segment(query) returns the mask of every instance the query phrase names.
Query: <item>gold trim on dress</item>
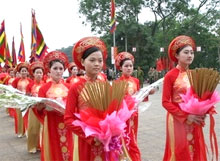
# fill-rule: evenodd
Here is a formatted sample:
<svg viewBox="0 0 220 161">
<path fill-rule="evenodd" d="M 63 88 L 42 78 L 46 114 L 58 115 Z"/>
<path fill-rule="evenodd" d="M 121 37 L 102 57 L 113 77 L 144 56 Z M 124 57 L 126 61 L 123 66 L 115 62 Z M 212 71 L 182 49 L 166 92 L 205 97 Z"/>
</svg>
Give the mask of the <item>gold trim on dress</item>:
<svg viewBox="0 0 220 161">
<path fill-rule="evenodd" d="M 73 161 L 79 161 L 79 149 L 78 140 L 78 136 L 74 134 L 73 135 L 74 139 L 74 143 L 73 154 Z"/>
<path fill-rule="evenodd" d="M 44 157 L 45 161 L 51 161 L 50 154 L 49 140 L 48 129 L 48 120 L 47 116 L 45 116 L 44 121 L 44 131 L 42 132 L 44 132 L 43 136 L 44 134 L 43 140 L 44 144 L 43 142 L 44 146 L 44 150 L 43 148 L 44 153 Z"/>
<path fill-rule="evenodd" d="M 18 136 L 23 136 L 24 134 L 24 124 L 22 114 L 20 109 L 16 108 L 17 122 Z"/>
<path fill-rule="evenodd" d="M 175 144 L 174 129 L 174 122 L 173 117 L 172 115 L 168 113 L 168 126 L 169 136 L 170 142 L 171 154 L 170 161 L 176 161 L 175 150 Z"/>
<path fill-rule="evenodd" d="M 124 139 L 122 137 L 121 141 L 122 139 L 122 143 L 123 157 L 119 160 L 123 161 L 126 157 L 126 160 L 131 161 L 132 161 L 132 160 L 129 155 L 128 151 L 126 147 Z"/>
<path fill-rule="evenodd" d="M 40 123 L 36 116 L 35 115 L 32 109 L 29 109 L 28 118 L 28 130 L 27 128 L 28 134 L 27 144 L 28 150 L 29 152 L 33 150 L 34 149 L 36 149 L 37 150 L 39 142 L 40 128 Z"/>
</svg>

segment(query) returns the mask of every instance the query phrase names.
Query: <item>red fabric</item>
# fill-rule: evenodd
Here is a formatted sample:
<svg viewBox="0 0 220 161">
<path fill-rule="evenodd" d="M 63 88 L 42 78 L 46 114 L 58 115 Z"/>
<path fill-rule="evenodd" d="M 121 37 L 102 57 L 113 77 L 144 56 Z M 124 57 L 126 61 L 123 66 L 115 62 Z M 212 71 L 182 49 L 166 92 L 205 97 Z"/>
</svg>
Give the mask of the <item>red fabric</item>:
<svg viewBox="0 0 220 161">
<path fill-rule="evenodd" d="M 66 109 L 65 113 L 64 118 L 65 123 L 68 127 L 74 134 L 78 135 L 79 139 L 79 160 L 84 160 L 88 161 L 93 160 L 94 155 L 92 151 L 92 147 L 95 145 L 91 145 L 94 140 L 92 137 L 86 138 L 84 133 L 81 128 L 81 127 L 72 125 L 72 122 L 77 119 L 74 114 L 77 113 L 79 113 L 80 110 L 78 106 L 78 99 L 79 95 L 78 91 L 83 87 L 86 81 L 84 78 L 80 77 L 80 81 L 72 85 L 72 86 L 69 92 L 67 100 Z"/>
<path fill-rule="evenodd" d="M 156 69 L 157 71 L 161 71 L 164 70 L 163 64 L 161 58 L 159 58 L 156 63 Z"/>
<path fill-rule="evenodd" d="M 78 68 L 85 70 L 84 66 L 81 63 L 82 56 L 86 50 L 92 47 L 96 47 L 100 49 L 102 53 L 104 61 L 104 63 L 107 58 L 107 49 L 105 44 L 102 40 L 97 37 L 85 37 L 81 39 L 74 45 L 74 46 L 72 54 L 73 59 L 74 57 L 75 64 L 76 64 Z"/>
<path fill-rule="evenodd" d="M 66 54 L 62 52 L 58 51 L 51 51 L 51 52 L 47 54 L 44 58 L 43 62 L 45 71 L 45 73 L 49 72 L 50 68 L 50 62 L 54 60 L 58 60 L 57 59 L 62 61 L 64 64 L 64 68 L 65 70 L 68 66 L 69 62 L 68 63 L 68 58 Z"/>
<path fill-rule="evenodd" d="M 130 139 L 130 141 L 126 143 L 129 145 L 127 146 L 128 150 L 130 156 L 133 161 L 140 161 L 141 159 L 141 154 L 137 144 L 138 120 L 138 112 L 135 112 L 130 119 L 126 123 L 127 125 L 126 130 L 126 134 Z M 118 79 L 121 80 L 125 80 L 130 83 L 129 84 L 129 85 L 127 95 L 131 95 L 133 94 L 140 89 L 140 87 L 139 80 L 137 78 L 133 77 L 128 77 L 124 75 L 123 75 Z M 125 136 L 125 143 L 127 138 Z M 133 90 L 129 89 L 129 88 L 133 88 Z M 132 93 L 128 92 L 131 91 Z"/>
<path fill-rule="evenodd" d="M 205 161 L 207 160 L 206 155 L 206 150 L 202 129 L 202 128 L 203 127 L 194 125 L 193 127 L 194 151 L 194 157 L 195 158 L 191 159 L 190 154 L 189 147 L 187 139 L 187 133 L 186 129 L 187 123 L 186 121 L 188 114 L 181 110 L 179 107 L 178 103 L 176 103 L 172 101 L 172 97 L 174 92 L 173 87 L 174 83 L 178 76 L 180 71 L 176 68 L 174 68 L 165 75 L 164 83 L 163 88 L 162 104 L 163 106 L 167 111 L 168 112 L 167 117 L 167 129 L 166 145 L 165 152 L 163 160 L 167 161 L 171 160 L 171 142 L 169 134 L 169 128 L 172 124 L 169 124 L 169 119 L 172 115 L 173 119 L 174 139 L 175 146 L 174 144 L 174 154 L 177 161 Z"/>
<path fill-rule="evenodd" d="M 27 128 L 28 124 L 28 111 L 23 118 L 24 127 L 23 125 L 24 128 L 24 132 Z M 20 78 L 16 78 L 12 83 L 12 85 L 13 87 L 18 89 L 17 84 L 18 86 L 18 82 L 22 79 Z M 17 132 L 18 129 L 17 128 L 18 124 L 17 126 L 18 123 L 16 111 L 14 116 L 15 120 L 15 132 L 17 135 L 18 130 Z M 32 81 L 30 78 L 25 78 L 27 79 L 30 84 Z M 26 88 L 27 88 L 28 84 L 27 84 Z M 26 89 L 24 90 L 26 91 Z"/>
<path fill-rule="evenodd" d="M 73 148 L 73 139 L 71 131 L 67 130 L 66 126 L 61 129 L 60 128 L 60 124 L 63 124 L 64 126 L 64 122 L 63 115 L 54 111 L 49 111 L 43 110 L 39 111 L 36 109 L 35 109 L 33 110 L 37 117 L 40 121 L 42 123 L 44 123 L 44 119 L 46 115 L 47 116 L 48 122 L 48 136 L 49 140 L 50 156 L 51 160 L 57 160 L 61 161 L 66 159 L 63 158 L 63 155 L 66 155 L 67 159 L 68 160 L 72 160 Z M 39 97 L 47 97 L 47 92 L 51 87 L 53 82 L 48 82 L 41 87 L 38 94 Z M 62 152 L 62 147 L 65 146 L 66 146 L 68 150 L 68 152 L 64 154 Z M 61 142 L 61 136 L 65 136 L 66 137 L 66 141 L 65 142 Z M 42 151 L 41 156 L 41 160 L 45 160 L 44 153 L 43 155 L 43 150 L 40 151 Z M 68 89 L 69 87 L 70 86 L 62 81 L 60 83 L 64 84 Z M 42 150 L 44 147 L 44 145 L 42 145 Z"/>
<path fill-rule="evenodd" d="M 67 100 L 66 109 L 64 117 L 65 123 L 74 134 L 78 135 L 79 139 L 79 145 L 78 143 L 79 149 L 78 147 L 79 153 L 79 160 L 82 161 L 92 161 L 98 158 L 95 157 L 100 157 L 103 159 L 101 160 L 106 160 L 107 154 L 104 152 L 102 144 L 96 145 L 93 137 L 90 137 L 86 138 L 84 133 L 81 128 L 82 127 L 76 126 L 75 126 L 71 123 L 75 120 L 77 120 L 77 118 L 75 115 L 75 113 L 79 113 L 82 107 L 79 106 L 79 94 L 80 90 L 84 87 L 84 85 L 88 80 L 82 77 L 79 78 L 82 79 L 78 82 L 74 84 L 73 84 L 69 92 Z M 112 158 L 112 154 L 111 152 L 107 155 L 109 155 L 109 161 L 116 161 L 114 160 L 116 159 Z"/>
<path fill-rule="evenodd" d="M 80 80 L 78 76 L 70 76 L 72 77 L 68 77 L 66 80 L 66 84 L 67 83 L 71 85 L 74 83 L 76 83 Z"/>
<path fill-rule="evenodd" d="M 11 117 L 14 117 L 15 113 L 15 109 L 13 108 L 8 108 L 9 114 Z"/>
<path fill-rule="evenodd" d="M 15 111 L 14 118 L 14 124 L 15 130 L 15 134 L 18 134 L 18 121 L 16 111 L 16 109 L 13 110 Z"/>
<path fill-rule="evenodd" d="M 122 52 L 118 54 L 117 55 L 115 59 L 115 65 L 118 70 L 120 70 L 120 65 L 121 61 L 127 58 L 128 59 L 130 59 L 134 64 L 134 57 L 131 53 L 127 52 Z"/>
<path fill-rule="evenodd" d="M 17 88 L 18 83 L 21 78 L 19 78 L 21 77 L 17 78 L 12 82 L 12 86 L 15 88 Z M 26 78 L 29 82 L 30 84 L 33 80 L 29 78 Z M 28 84 L 27 83 L 27 85 L 28 85 Z"/>
<path fill-rule="evenodd" d="M 11 77 L 7 74 L 9 73 L 0 73 L 0 84 L 5 84 L 8 78 L 9 78 Z"/>
<path fill-rule="evenodd" d="M 9 76 L 6 80 L 5 83 L 7 85 L 11 85 L 11 84 L 15 78 Z M 9 114 L 11 117 L 15 117 L 14 116 L 16 112 L 14 108 L 8 108 Z M 10 84 L 10 82 L 11 82 L 11 83 Z M 15 131 L 15 133 L 16 133 L 16 132 Z"/>
<path fill-rule="evenodd" d="M 76 65 L 74 62 L 70 62 L 68 66 L 68 70 L 70 74 L 72 69 L 72 68 L 77 66 Z"/>
<path fill-rule="evenodd" d="M 33 74 L 35 73 L 33 73 L 36 68 L 41 68 L 43 71 L 44 73 L 44 69 L 43 62 L 37 61 L 32 63 L 31 63 L 29 67 L 29 73 L 33 78 Z"/>
<path fill-rule="evenodd" d="M 195 52 L 196 48 L 196 45 L 194 41 L 191 37 L 183 35 L 180 35 L 173 39 L 169 45 L 168 50 L 168 54 L 171 60 L 175 62 L 177 62 L 178 61 L 176 57 L 175 56 L 176 53 L 179 48 L 181 48 L 186 45 L 190 45 L 193 49 Z"/>
</svg>

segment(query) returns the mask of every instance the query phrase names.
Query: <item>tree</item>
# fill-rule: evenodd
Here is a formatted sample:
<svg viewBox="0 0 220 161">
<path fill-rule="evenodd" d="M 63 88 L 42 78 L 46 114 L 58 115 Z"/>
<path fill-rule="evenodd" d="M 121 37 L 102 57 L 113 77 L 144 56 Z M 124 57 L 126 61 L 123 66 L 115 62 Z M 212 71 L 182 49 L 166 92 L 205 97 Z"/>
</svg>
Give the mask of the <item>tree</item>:
<svg viewBox="0 0 220 161">
<path fill-rule="evenodd" d="M 161 1 L 153 0 L 122 0 L 116 2 L 117 27 L 116 34 L 116 44 L 119 52 L 125 51 L 125 38 L 127 41 L 128 52 L 132 52 L 132 47 L 136 47 L 137 51 L 133 53 L 136 61 L 135 66 L 141 66 L 146 73 L 150 66 L 154 66 L 157 58 L 167 53 L 159 53 L 159 48 L 163 46 L 166 52 L 171 40 L 176 36 L 184 34 L 193 37 L 198 45 L 202 46 L 202 52 L 197 54 L 196 59 L 193 65 L 194 66 L 218 67 L 219 63 L 215 60 L 218 58 L 219 36 L 219 25 L 220 17 L 219 19 L 220 12 L 218 7 L 220 2 L 219 0 L 199 0 L 199 5 L 197 6 L 193 5 L 191 0 L 183 0 L 179 1 L 169 0 L 159 0 Z M 83 23 L 91 22 L 92 31 L 101 34 L 103 39 L 107 45 L 109 53 L 112 45 L 112 36 L 109 32 L 110 14 L 110 0 L 80 0 L 80 7 L 79 12 L 87 18 Z M 148 21 L 144 24 L 140 24 L 138 17 L 142 7 L 149 7 L 155 16 L 155 21 Z M 207 57 L 209 61 L 200 61 L 205 57 Z M 110 55 L 107 63 L 110 65 Z"/>
</svg>

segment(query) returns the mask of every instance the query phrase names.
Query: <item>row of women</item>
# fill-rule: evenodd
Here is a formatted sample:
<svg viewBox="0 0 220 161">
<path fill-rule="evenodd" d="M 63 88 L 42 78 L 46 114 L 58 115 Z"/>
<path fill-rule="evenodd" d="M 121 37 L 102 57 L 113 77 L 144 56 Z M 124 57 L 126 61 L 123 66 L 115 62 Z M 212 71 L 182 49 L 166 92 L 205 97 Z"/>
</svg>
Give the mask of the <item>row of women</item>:
<svg viewBox="0 0 220 161">
<path fill-rule="evenodd" d="M 64 160 L 85 161 L 95 161 L 108 160 L 115 161 L 115 153 L 110 151 L 106 153 L 101 142 L 96 138 L 86 136 L 81 127 L 73 125 L 73 121 L 78 119 L 75 114 L 86 108 L 87 105 L 80 95 L 82 89 L 86 82 L 106 81 L 106 77 L 101 72 L 104 63 L 107 57 L 107 50 L 103 41 L 96 37 L 87 37 L 78 41 L 75 45 L 73 51 L 74 62 L 69 65 L 67 57 L 64 53 L 57 51 L 50 52 L 45 58 L 43 62 L 34 62 L 29 67 L 26 63 L 22 63 L 17 66 L 17 70 L 20 74 L 20 78 L 8 78 L 7 83 L 31 96 L 51 98 L 56 100 L 66 105 L 65 114 L 63 115 L 55 111 L 50 111 L 46 110 L 45 105 L 39 103 L 34 107 L 30 108 L 28 113 L 23 118 L 20 110 L 16 108 L 15 117 L 15 125 L 16 133 L 21 137 L 27 130 L 28 142 L 28 151 L 33 152 L 40 148 L 42 161 L 60 161 Z M 163 107 L 167 110 L 167 135 L 164 158 L 163 161 L 203 161 L 207 160 L 205 145 L 202 129 L 204 122 L 205 116 L 192 115 L 181 110 L 178 104 L 182 101 L 180 95 L 186 92 L 186 89 L 190 86 L 186 72 L 194 58 L 195 43 L 191 37 L 182 35 L 177 37 L 170 43 L 169 50 L 169 55 L 171 59 L 177 63 L 177 66 L 166 74 L 164 81 L 163 95 L 162 100 Z M 118 160 L 124 160 L 141 161 L 141 154 L 137 144 L 138 120 L 138 111 L 136 111 L 126 123 L 126 128 L 124 138 L 126 150 L 118 153 Z M 127 95 L 131 95 L 139 90 L 139 80 L 131 76 L 134 64 L 134 57 L 129 52 L 122 52 L 117 55 L 115 64 L 117 68 L 122 71 L 122 75 L 118 80 L 126 80 L 128 83 Z M 63 72 L 67 68 L 74 74 L 64 81 L 62 77 Z M 78 77 L 76 76 L 77 68 L 85 70 L 85 75 Z M 34 80 L 27 77 L 29 71 Z M 47 76 L 48 72 L 50 76 L 44 79 L 43 74 Z"/>
</svg>

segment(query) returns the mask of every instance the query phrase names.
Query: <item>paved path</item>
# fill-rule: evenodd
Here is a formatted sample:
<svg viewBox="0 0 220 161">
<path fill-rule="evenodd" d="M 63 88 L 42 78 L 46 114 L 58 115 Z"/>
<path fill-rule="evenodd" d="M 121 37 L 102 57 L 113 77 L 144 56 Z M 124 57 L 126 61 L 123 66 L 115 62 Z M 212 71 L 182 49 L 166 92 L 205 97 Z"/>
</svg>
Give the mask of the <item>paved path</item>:
<svg viewBox="0 0 220 161">
<path fill-rule="evenodd" d="M 152 103 L 151 107 L 147 110 L 139 115 L 139 132 L 138 141 L 142 154 L 143 161 L 161 161 L 163 157 L 164 148 L 165 142 L 165 125 L 166 111 L 162 108 L 161 103 L 161 89 L 156 93 L 149 98 Z M 26 149 L 26 138 L 17 138 L 14 132 L 14 120 L 5 114 L 5 110 L 0 108 L 0 161 L 40 161 L 40 153 L 34 154 L 29 154 Z M 219 146 L 220 144 L 220 115 L 216 115 L 216 130 Z M 207 125 L 205 129 L 204 129 L 207 142 L 209 145 L 208 134 L 208 128 L 209 118 L 206 119 Z M 220 112 L 220 103 L 217 106 L 217 111 Z M 220 91 L 220 86 L 218 86 L 218 91 Z"/>
</svg>

